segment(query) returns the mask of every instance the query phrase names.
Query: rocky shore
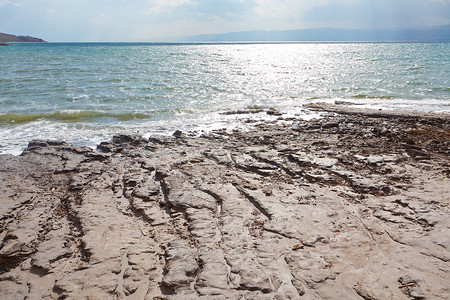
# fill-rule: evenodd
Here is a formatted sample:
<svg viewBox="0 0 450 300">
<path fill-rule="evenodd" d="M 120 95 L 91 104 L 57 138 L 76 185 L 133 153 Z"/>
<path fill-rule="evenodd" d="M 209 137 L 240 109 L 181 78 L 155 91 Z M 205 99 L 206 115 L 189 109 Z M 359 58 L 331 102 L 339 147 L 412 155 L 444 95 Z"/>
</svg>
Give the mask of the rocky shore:
<svg viewBox="0 0 450 300">
<path fill-rule="evenodd" d="M 450 116 L 444 115 L 397 114 L 353 112 L 342 106 L 314 105 L 313 109 L 332 112 L 322 118 L 306 121 L 278 116 L 278 120 L 261 123 L 248 120 L 253 129 L 247 132 L 218 130 L 202 136 L 177 131 L 170 137 L 159 136 L 148 139 L 133 135 L 115 136 L 111 141 L 100 144 L 97 150 L 69 145 L 61 141 L 32 141 L 21 156 L 0 155 L 0 292 L 3 299 L 391 299 L 447 299 L 450 294 L 450 144 Z"/>
</svg>

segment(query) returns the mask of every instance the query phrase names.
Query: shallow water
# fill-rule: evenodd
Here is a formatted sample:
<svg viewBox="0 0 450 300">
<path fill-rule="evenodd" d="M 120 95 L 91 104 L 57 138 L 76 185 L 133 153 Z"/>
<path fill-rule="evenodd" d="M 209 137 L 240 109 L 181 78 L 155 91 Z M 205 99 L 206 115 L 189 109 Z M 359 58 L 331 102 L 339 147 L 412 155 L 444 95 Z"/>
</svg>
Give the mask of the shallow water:
<svg viewBox="0 0 450 300">
<path fill-rule="evenodd" d="M 0 152 L 19 153 L 32 138 L 63 139 L 72 143 L 92 146 L 116 133 L 132 132 L 147 135 L 158 133 L 170 133 L 177 129 L 185 130 L 240 126 L 236 116 L 219 114 L 224 111 L 273 107 L 285 113 L 305 115 L 302 104 L 317 101 L 345 101 L 374 108 L 405 109 L 442 112 L 450 112 L 450 43 L 387 43 L 253 44 L 131 44 L 36 43 L 30 44 L 14 44 L 0 49 Z M 251 117 L 263 117 L 260 113 Z"/>
</svg>

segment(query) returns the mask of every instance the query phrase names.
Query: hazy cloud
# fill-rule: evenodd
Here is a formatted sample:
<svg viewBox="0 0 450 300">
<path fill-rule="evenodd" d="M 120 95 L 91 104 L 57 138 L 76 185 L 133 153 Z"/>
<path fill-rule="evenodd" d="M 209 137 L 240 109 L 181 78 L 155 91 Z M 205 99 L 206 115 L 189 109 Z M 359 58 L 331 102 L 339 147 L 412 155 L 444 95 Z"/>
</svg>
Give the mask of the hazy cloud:
<svg viewBox="0 0 450 300">
<path fill-rule="evenodd" d="M 301 14 L 301 15 L 305 13 L 313 8 L 322 6 L 332 1 L 330 0 L 318 0 L 314 1 L 306 0 L 256 0 L 254 1 L 257 5 L 255 11 L 257 15 L 265 17 L 271 17 L 295 15 Z"/>
<path fill-rule="evenodd" d="M 8 5 L 12 5 L 16 7 L 20 7 L 24 5 L 22 3 L 18 1 L 4 0 L 0 0 L 0 7 L 3 6 Z"/>
<path fill-rule="evenodd" d="M 450 0 L 431 0 L 429 1 L 440 3 L 444 5 L 450 4 Z"/>
<path fill-rule="evenodd" d="M 161 1 L 155 0 L 149 0 L 150 7 L 147 9 L 146 14 L 147 15 L 155 13 L 161 13 L 167 11 L 168 8 L 171 8 L 180 6 L 188 4 L 192 4 L 192 0 L 165 0 Z"/>
</svg>

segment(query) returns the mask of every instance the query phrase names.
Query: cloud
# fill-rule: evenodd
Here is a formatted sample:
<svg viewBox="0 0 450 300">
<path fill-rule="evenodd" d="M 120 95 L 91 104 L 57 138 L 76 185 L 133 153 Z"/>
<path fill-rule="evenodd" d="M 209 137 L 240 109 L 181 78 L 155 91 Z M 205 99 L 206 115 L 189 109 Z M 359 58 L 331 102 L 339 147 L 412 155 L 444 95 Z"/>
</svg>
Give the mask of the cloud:
<svg viewBox="0 0 450 300">
<path fill-rule="evenodd" d="M 151 16 L 155 21 L 174 22 L 179 22 L 180 20 L 203 21 L 232 20 L 249 18 L 248 16 L 256 5 L 254 0 L 217 0 L 213 1 L 207 0 L 174 0 L 162 2 L 151 0 L 151 7 L 146 12 L 146 16 Z"/>
<path fill-rule="evenodd" d="M 145 15 L 149 15 L 157 13 L 161 13 L 169 11 L 172 8 L 190 4 L 194 3 L 190 0 L 165 0 L 161 1 L 155 0 L 149 0 L 150 7 L 146 10 Z"/>
<path fill-rule="evenodd" d="M 23 5 L 23 3 L 17 1 L 5 0 L 0 0 L 0 7 L 8 5 L 11 5 L 17 7 L 22 7 Z"/>
<path fill-rule="evenodd" d="M 332 1 L 330 0 L 318 0 L 314 1 L 306 0 L 255 0 L 256 6 L 255 11 L 258 16 L 267 17 L 273 17 L 295 15 L 302 15 L 313 8 L 322 6 Z"/>
<path fill-rule="evenodd" d="M 322 7 L 317 7 L 311 10 L 308 14 L 304 16 L 304 20 L 310 24 L 314 23 L 320 26 L 336 27 L 351 28 L 394 28 L 421 27 L 441 25 L 450 23 L 450 7 L 443 5 L 435 0 L 379 0 L 375 1 L 371 0 L 343 0 L 341 1 L 333 1 Z"/>
<path fill-rule="evenodd" d="M 444 5 L 446 5 L 450 4 L 450 0 L 429 0 L 432 2 L 440 3 Z"/>
</svg>

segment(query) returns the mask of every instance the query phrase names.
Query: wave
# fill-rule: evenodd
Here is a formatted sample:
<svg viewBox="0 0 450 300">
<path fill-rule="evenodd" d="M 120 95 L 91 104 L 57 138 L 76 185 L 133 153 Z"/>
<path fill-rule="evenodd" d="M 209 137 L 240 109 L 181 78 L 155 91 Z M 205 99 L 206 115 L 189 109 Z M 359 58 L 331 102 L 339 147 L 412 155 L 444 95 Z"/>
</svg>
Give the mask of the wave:
<svg viewBox="0 0 450 300">
<path fill-rule="evenodd" d="M 140 113 L 119 113 L 119 114 L 94 111 L 70 110 L 64 110 L 51 113 L 25 114 L 12 113 L 0 114 L 0 124 L 21 124 L 33 122 L 40 120 L 47 120 L 65 122 L 73 122 L 92 121 L 98 118 L 114 118 L 121 121 L 126 121 L 136 119 L 146 119 L 151 118 L 154 114 L 159 112 L 152 112 L 148 114 Z"/>
<path fill-rule="evenodd" d="M 382 99 L 391 100 L 396 98 L 392 96 L 371 96 L 363 94 L 357 94 L 350 97 L 357 99 Z"/>
<path fill-rule="evenodd" d="M 450 92 L 450 87 L 433 87 L 432 90 L 434 92 Z"/>
</svg>

